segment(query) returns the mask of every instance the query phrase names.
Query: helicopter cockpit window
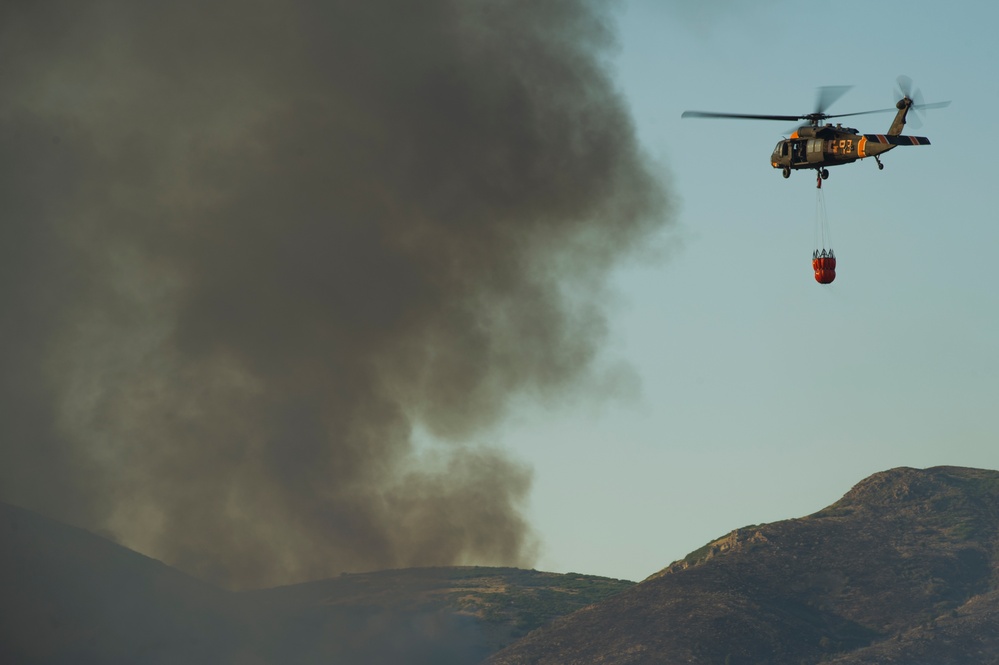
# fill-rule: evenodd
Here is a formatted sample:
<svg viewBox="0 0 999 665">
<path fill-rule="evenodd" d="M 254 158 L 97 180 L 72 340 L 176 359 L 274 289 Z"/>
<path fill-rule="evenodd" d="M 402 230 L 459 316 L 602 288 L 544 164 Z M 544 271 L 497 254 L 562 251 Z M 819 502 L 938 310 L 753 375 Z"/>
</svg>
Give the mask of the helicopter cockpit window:
<svg viewBox="0 0 999 665">
<path fill-rule="evenodd" d="M 776 146 L 774 152 L 782 156 L 787 156 L 788 152 L 788 144 L 784 141 L 780 141 Z"/>
</svg>

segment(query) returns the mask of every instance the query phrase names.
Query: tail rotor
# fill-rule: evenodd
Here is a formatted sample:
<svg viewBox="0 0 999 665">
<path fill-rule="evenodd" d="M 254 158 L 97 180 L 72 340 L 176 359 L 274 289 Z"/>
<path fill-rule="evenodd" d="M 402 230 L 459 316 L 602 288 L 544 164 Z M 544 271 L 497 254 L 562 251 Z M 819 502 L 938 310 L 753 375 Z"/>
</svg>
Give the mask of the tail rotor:
<svg viewBox="0 0 999 665">
<path fill-rule="evenodd" d="M 897 106 L 908 100 L 910 111 L 914 112 L 908 116 L 909 123 L 913 129 L 918 129 L 923 125 L 920 111 L 935 108 L 943 108 L 950 105 L 950 101 L 927 104 L 923 102 L 923 96 L 919 89 L 914 87 L 912 79 L 905 75 L 900 75 L 897 79 L 897 84 L 895 96 L 898 101 Z"/>
</svg>

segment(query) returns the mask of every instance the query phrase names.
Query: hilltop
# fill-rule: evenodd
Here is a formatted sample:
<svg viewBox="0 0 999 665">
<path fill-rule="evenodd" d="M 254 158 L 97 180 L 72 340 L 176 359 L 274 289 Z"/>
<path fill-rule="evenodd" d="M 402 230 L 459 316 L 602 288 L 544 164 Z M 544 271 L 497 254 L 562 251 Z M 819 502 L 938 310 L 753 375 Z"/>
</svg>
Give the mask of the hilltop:
<svg viewBox="0 0 999 665">
<path fill-rule="evenodd" d="M 898 468 L 868 477 L 830 507 L 806 517 L 736 529 L 607 601 L 556 621 L 490 658 L 492 665 L 596 663 L 715 663 L 719 665 L 819 663 L 858 664 L 897 663 L 937 665 L 992 662 L 999 658 L 999 591 L 999 472 L 953 467 L 924 469 Z"/>
</svg>

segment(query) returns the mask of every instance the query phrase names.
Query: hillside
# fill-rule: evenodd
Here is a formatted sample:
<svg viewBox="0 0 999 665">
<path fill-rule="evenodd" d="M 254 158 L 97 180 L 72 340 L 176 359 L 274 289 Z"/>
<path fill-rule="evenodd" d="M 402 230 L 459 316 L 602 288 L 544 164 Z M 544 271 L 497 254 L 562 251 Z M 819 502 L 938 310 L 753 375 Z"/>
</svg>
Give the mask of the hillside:
<svg viewBox="0 0 999 665">
<path fill-rule="evenodd" d="M 24 664 L 79 663 L 187 662 L 193 664 L 221 662 L 241 630 L 231 615 L 228 594 L 165 565 L 84 530 L 70 527 L 0 502 L 0 662 Z"/>
<path fill-rule="evenodd" d="M 177 570 L 86 531 L 67 526 L 10 505 L 0 504 L 0 663 L 43 664 L 227 663 L 289 665 L 318 662 L 353 664 L 395 663 L 472 665 L 540 625 L 634 585 L 630 582 L 575 574 L 564 575 L 507 568 L 456 567 L 401 570 L 345 575 L 327 580 L 265 590 L 231 593 L 196 580 Z"/>
<path fill-rule="evenodd" d="M 999 591 L 999 472 L 951 467 L 922 470 L 899 468 L 874 475 L 858 484 L 838 502 L 812 516 L 734 530 L 606 602 L 554 622 L 490 658 L 492 665 L 596 663 L 715 663 L 719 665 L 827 663 L 849 664 L 896 663 L 937 665 L 994 662 L 999 658 Z"/>
<path fill-rule="evenodd" d="M 553 619 L 613 595 L 634 585 L 630 582 L 575 574 L 564 575 L 512 568 L 450 567 L 396 570 L 344 575 L 333 579 L 292 586 L 238 594 L 245 620 L 256 628 L 254 652 L 269 663 L 286 663 L 291 653 L 302 662 L 311 662 L 310 649 L 322 654 L 328 662 L 347 663 L 466 664 L 479 663 L 488 655 Z"/>
</svg>

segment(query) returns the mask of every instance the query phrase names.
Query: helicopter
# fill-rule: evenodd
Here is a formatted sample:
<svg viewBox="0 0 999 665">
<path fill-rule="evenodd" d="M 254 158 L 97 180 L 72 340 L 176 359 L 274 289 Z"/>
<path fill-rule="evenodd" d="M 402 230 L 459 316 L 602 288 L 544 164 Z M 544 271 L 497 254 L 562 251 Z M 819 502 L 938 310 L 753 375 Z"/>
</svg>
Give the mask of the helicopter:
<svg viewBox="0 0 999 665">
<path fill-rule="evenodd" d="M 788 121 L 806 120 L 809 124 L 800 126 L 788 137 L 778 142 L 771 156 L 771 165 L 776 169 L 781 169 L 784 178 L 789 178 L 792 170 L 813 169 L 817 171 L 817 186 L 821 188 L 822 181 L 829 178 L 828 167 L 851 163 L 869 157 L 874 157 L 880 171 L 885 167 L 879 156 L 899 146 L 930 145 L 928 137 L 902 135 L 909 111 L 947 107 L 951 102 L 922 103 L 920 91 L 912 89 L 912 81 L 906 75 L 897 78 L 899 100 L 893 108 L 829 115 L 825 110 L 853 86 L 825 86 L 819 87 L 814 112 L 802 115 L 766 115 L 684 111 L 681 118 L 725 118 Z M 857 129 L 837 124 L 822 123 L 828 119 L 887 112 L 896 111 L 896 115 L 886 134 L 862 134 Z"/>
</svg>

